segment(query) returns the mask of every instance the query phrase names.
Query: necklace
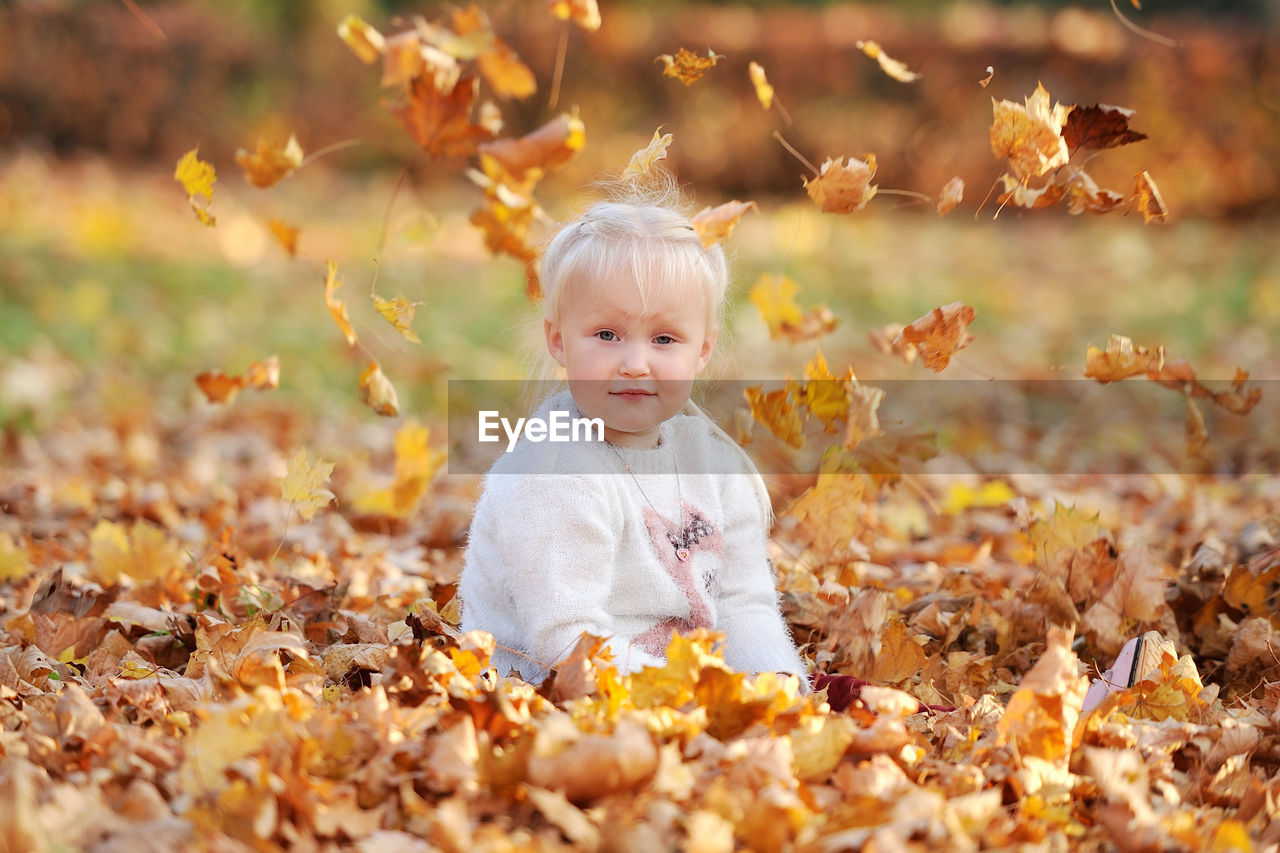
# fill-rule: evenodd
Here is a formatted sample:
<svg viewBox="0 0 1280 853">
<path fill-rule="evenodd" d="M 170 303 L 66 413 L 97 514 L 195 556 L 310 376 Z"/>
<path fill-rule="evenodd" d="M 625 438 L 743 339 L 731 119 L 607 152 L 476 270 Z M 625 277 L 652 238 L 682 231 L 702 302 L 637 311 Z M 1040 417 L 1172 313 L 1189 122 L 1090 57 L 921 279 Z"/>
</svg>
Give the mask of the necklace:
<svg viewBox="0 0 1280 853">
<path fill-rule="evenodd" d="M 680 536 L 670 527 L 663 516 L 658 511 L 642 487 L 631 466 L 613 444 L 608 444 L 610 448 L 620 461 L 624 471 L 630 475 L 633 482 L 639 492 L 668 533 L 669 540 L 675 548 L 675 555 L 680 562 L 687 562 L 690 557 L 690 550 L 688 546 L 688 533 L 683 528 L 683 504 L 678 467 L 673 450 L 673 466 L 677 486 L 678 522 L 682 529 Z"/>
</svg>

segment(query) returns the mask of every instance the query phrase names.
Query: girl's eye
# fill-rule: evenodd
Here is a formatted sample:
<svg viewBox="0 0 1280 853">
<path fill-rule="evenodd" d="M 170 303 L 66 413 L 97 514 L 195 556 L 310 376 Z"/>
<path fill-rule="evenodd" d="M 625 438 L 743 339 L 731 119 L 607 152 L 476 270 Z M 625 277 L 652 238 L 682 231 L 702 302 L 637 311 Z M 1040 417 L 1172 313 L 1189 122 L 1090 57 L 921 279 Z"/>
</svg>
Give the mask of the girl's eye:
<svg viewBox="0 0 1280 853">
<path fill-rule="evenodd" d="M 674 343 L 675 339 L 669 335 L 660 335 L 654 338 L 654 342 L 658 344 L 663 345 Z"/>
<path fill-rule="evenodd" d="M 603 341 L 610 342 L 617 340 L 616 334 L 609 330 L 602 330 L 596 333 L 596 337 Z"/>
</svg>

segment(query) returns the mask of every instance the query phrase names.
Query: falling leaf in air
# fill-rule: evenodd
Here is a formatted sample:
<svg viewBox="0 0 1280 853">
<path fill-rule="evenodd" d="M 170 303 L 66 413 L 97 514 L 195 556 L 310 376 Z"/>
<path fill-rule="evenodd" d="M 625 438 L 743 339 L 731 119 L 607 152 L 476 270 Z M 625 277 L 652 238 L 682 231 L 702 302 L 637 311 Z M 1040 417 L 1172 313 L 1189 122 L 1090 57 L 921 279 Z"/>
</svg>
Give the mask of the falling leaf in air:
<svg viewBox="0 0 1280 853">
<path fill-rule="evenodd" d="M 1133 196 L 1138 208 L 1144 218 L 1144 224 L 1149 224 L 1154 220 L 1162 224 L 1166 223 L 1168 216 L 1168 209 L 1165 204 L 1157 186 L 1148 171 L 1142 171 L 1135 176 L 1135 186 Z"/>
<path fill-rule="evenodd" d="M 844 377 L 838 378 L 831 374 L 825 358 L 819 350 L 805 366 L 803 383 L 791 383 L 792 394 L 798 406 L 803 407 L 812 416 L 823 422 L 826 432 L 834 432 L 838 423 L 844 421 L 849 414 L 850 392 L 854 379 L 851 367 Z"/>
<path fill-rule="evenodd" d="M 428 489 L 432 480 L 444 461 L 444 453 L 430 448 L 428 427 L 410 421 L 397 430 L 394 442 L 395 462 L 393 482 L 384 488 L 373 490 L 357 496 L 354 502 L 355 509 L 362 513 L 382 515 L 392 518 L 406 518 L 414 512 Z"/>
<path fill-rule="evenodd" d="M 210 403 L 230 403 L 240 391 L 247 387 L 259 390 L 271 390 L 277 388 L 279 383 L 279 364 L 277 356 L 273 355 L 262 361 L 250 363 L 245 376 L 230 376 L 220 371 L 211 371 L 202 373 L 195 377 L 195 382 Z"/>
<path fill-rule="evenodd" d="M 856 43 L 856 47 L 869 57 L 877 60 L 880 67 L 887 75 L 900 82 L 908 83 L 913 82 L 920 78 L 919 74 L 910 70 L 905 64 L 888 56 L 877 42 L 869 40 L 865 41 L 860 40 Z"/>
<path fill-rule="evenodd" d="M 675 56 L 664 54 L 654 59 L 664 63 L 663 76 L 675 77 L 687 86 L 691 85 L 707 73 L 724 56 L 716 54 L 713 50 L 709 50 L 706 57 L 699 56 L 682 47 Z"/>
<path fill-rule="evenodd" d="M 387 39 L 383 52 L 384 58 L 381 85 L 385 87 L 402 87 L 417 79 L 431 86 L 443 97 L 452 93 L 461 78 L 462 70 L 457 54 L 456 34 L 447 29 L 420 22 L 420 26 L 400 32 Z M 486 47 L 493 37 L 490 32 L 489 39 L 483 42 Z"/>
<path fill-rule="evenodd" d="M 882 434 L 878 413 L 879 408 L 885 397 L 885 390 L 853 381 L 850 391 L 850 398 L 842 446 L 847 450 L 852 450 L 863 441 Z"/>
<path fill-rule="evenodd" d="M 371 361 L 358 379 L 363 402 L 375 411 L 378 415 L 393 417 L 399 414 L 397 395 L 395 389 L 382 371 L 380 365 L 375 361 Z"/>
<path fill-rule="evenodd" d="M 318 459 L 310 459 L 305 448 L 300 448 L 288 465 L 286 474 L 280 481 L 281 493 L 284 500 L 293 506 L 304 520 L 311 520 L 317 511 L 326 506 L 335 499 L 335 494 L 326 487 L 335 464 Z"/>
<path fill-rule="evenodd" d="M 691 222 L 701 241 L 704 248 L 708 248 L 731 235 L 738 222 L 747 211 L 757 207 L 754 201 L 743 202 L 735 200 L 720 205 L 714 208 L 707 207 L 692 217 Z"/>
<path fill-rule="evenodd" d="M 491 48 L 477 56 L 477 64 L 485 80 L 499 97 L 526 98 L 535 93 L 537 89 L 537 81 L 531 69 L 521 60 L 510 46 L 500 39 L 494 38 Z"/>
<path fill-rule="evenodd" d="M 302 165 L 304 153 L 295 136 L 291 135 L 283 146 L 270 142 L 260 137 L 256 152 L 251 153 L 242 148 L 237 150 L 235 161 L 244 171 L 247 180 L 256 187 L 263 188 L 270 187 Z"/>
<path fill-rule="evenodd" d="M 986 67 L 986 76 L 978 81 L 981 87 L 986 88 L 992 80 L 994 76 L 994 67 L 990 65 Z"/>
<path fill-rule="evenodd" d="M 915 345 L 908 342 L 901 337 L 904 325 L 891 323 L 868 331 L 868 339 L 872 346 L 880 352 L 887 355 L 893 355 L 900 359 L 906 364 L 911 364 L 919 353 Z"/>
<path fill-rule="evenodd" d="M 1006 173 L 999 177 L 1004 188 L 997 198 L 1002 205 L 1010 204 L 1025 209 L 1038 209 L 1048 207 L 1059 203 L 1066 193 L 1066 187 L 1061 184 L 1051 182 L 1037 188 L 1030 187 L 1026 182 Z"/>
<path fill-rule="evenodd" d="M 655 130 L 651 140 L 647 146 L 635 152 L 630 159 L 622 174 L 623 180 L 637 177 L 646 173 L 652 168 L 653 164 L 667 158 L 667 151 L 673 140 L 673 133 L 661 134 L 661 127 Z"/>
<path fill-rule="evenodd" d="M 531 230 L 535 221 L 545 218 L 545 213 L 528 190 L 511 188 L 504 181 L 509 177 L 497 162 L 482 158 L 482 165 L 499 177 L 498 181 L 479 170 L 468 170 L 468 178 L 484 189 L 485 206 L 473 212 L 469 222 L 482 230 L 487 250 L 495 254 L 507 254 L 522 262 L 525 266 L 527 295 L 533 300 L 541 294 L 535 263 L 540 253 L 531 243 Z M 531 186 L 534 182 L 532 177 L 526 183 Z"/>
<path fill-rule="evenodd" d="M 1124 203 L 1124 197 L 1120 193 L 1098 187 L 1092 177 L 1082 169 L 1075 169 L 1066 182 L 1065 189 L 1069 212 L 1074 215 L 1078 215 L 1086 211 L 1096 213 L 1104 213 L 1120 208 Z"/>
<path fill-rule="evenodd" d="M 1086 354 L 1085 376 L 1103 384 L 1162 369 L 1164 361 L 1164 346 L 1159 346 L 1153 351 L 1145 347 L 1135 345 L 1129 337 L 1112 333 L 1108 335 L 1106 350 L 1102 351 L 1092 345 L 1088 347 Z"/>
<path fill-rule="evenodd" d="M 818 306 L 807 313 L 803 312 L 794 300 L 800 286 L 788 276 L 767 274 L 761 276 L 750 292 L 750 300 L 756 305 L 769 328 L 771 340 L 784 337 L 794 343 L 821 336 L 834 330 L 838 322 L 827 306 Z"/>
<path fill-rule="evenodd" d="M 1134 114 L 1133 110 L 1115 106 L 1098 104 L 1090 106 L 1076 106 L 1068 115 L 1062 133 L 1069 152 L 1073 153 L 1080 148 L 1093 149 L 1105 149 L 1128 144 L 1146 139 L 1147 135 L 1130 129 L 1128 123 Z"/>
<path fill-rule="evenodd" d="M 1050 108 L 1050 94 L 1039 83 L 1034 93 L 1026 98 L 1024 106 L 1007 100 L 992 100 L 994 119 L 990 131 L 990 142 L 995 156 L 1008 159 L 1013 173 L 1019 181 L 1040 176 L 1067 163 L 1070 153 L 1062 132 L 1073 106 L 1056 103 Z"/>
<path fill-rule="evenodd" d="M 920 353 L 925 366 L 937 373 L 947 366 L 952 355 L 973 341 L 974 337 L 967 332 L 966 328 L 976 317 L 976 310 L 960 302 L 955 302 L 934 309 L 905 327 L 900 335 L 903 340 L 916 346 Z"/>
<path fill-rule="evenodd" d="M 372 296 L 376 310 L 385 319 L 407 340 L 413 343 L 421 343 L 421 339 L 411 327 L 416 307 L 424 303 L 418 302 L 410 302 L 401 293 L 390 299 L 386 299 L 380 296 L 375 292 Z"/>
<path fill-rule="evenodd" d="M 383 102 L 414 141 L 430 156 L 465 158 L 472 155 L 478 144 L 491 138 L 490 130 L 471 121 L 472 107 L 478 91 L 478 79 L 473 77 L 461 77 L 448 93 L 442 93 L 425 72 L 408 83 L 399 102 Z"/>
<path fill-rule="evenodd" d="M 279 385 L 279 363 L 278 356 L 272 355 L 265 360 L 251 363 L 247 369 L 246 376 L 246 385 L 259 391 L 277 389 Z"/>
<path fill-rule="evenodd" d="M 300 232 L 299 228 L 288 224 L 281 220 L 272 218 L 268 222 L 268 229 L 272 235 L 291 257 L 296 257 Z"/>
<path fill-rule="evenodd" d="M 756 421 L 764 425 L 779 439 L 792 446 L 798 448 L 803 444 L 803 423 L 790 395 L 790 389 L 786 387 L 765 393 L 762 386 L 754 386 L 744 389 L 744 396 Z"/>
<path fill-rule="evenodd" d="M 1241 415 L 1247 414 L 1261 401 L 1262 389 L 1257 387 L 1244 391 L 1249 375 L 1246 371 L 1238 369 L 1229 389 L 1215 392 L 1201 383 L 1193 370 L 1184 359 L 1175 363 L 1165 363 L 1158 368 L 1147 372 L 1148 379 L 1188 395 L 1207 399 L 1230 412 Z"/>
<path fill-rule="evenodd" d="M 955 208 L 963 199 L 964 181 L 956 175 L 950 179 L 943 187 L 939 194 L 937 208 L 939 215 L 945 215 Z"/>
<path fill-rule="evenodd" d="M 585 146 L 585 126 L 581 119 L 569 113 L 561 113 L 523 137 L 498 139 L 480 144 L 478 148 L 484 172 L 495 179 L 502 177 L 492 166 L 498 164 L 512 180 L 507 183 L 524 181 L 536 169 L 539 176 L 563 165 Z"/>
<path fill-rule="evenodd" d="M 179 159 L 174 176 L 181 184 L 188 194 L 191 207 L 201 222 L 207 226 L 214 227 L 217 221 L 209 212 L 213 187 L 216 180 L 216 171 L 210 163 L 200 160 L 197 155 L 198 149 L 191 149 Z M 203 197 L 204 203 L 199 202 L 196 197 Z"/>
<path fill-rule="evenodd" d="M 805 190 L 824 213 L 848 213 L 861 208 L 875 196 L 877 187 L 870 182 L 876 172 L 876 158 L 869 154 L 865 161 L 850 157 L 848 163 L 844 163 L 844 158 L 826 159 L 817 178 L 805 179 Z"/>
<path fill-rule="evenodd" d="M 749 77 L 754 87 L 758 99 L 762 106 L 767 110 L 771 108 L 775 94 L 774 89 L 768 82 L 764 68 L 759 64 L 753 61 L 748 66 Z"/>
<path fill-rule="evenodd" d="M 571 20 L 585 30 L 593 32 L 599 29 L 601 25 L 601 17 L 598 9 L 597 0 L 549 0 L 549 8 L 553 15 L 562 20 Z"/>
<path fill-rule="evenodd" d="M 340 24 L 337 31 L 338 35 L 359 59 L 367 64 L 374 64 L 385 48 L 385 40 L 381 33 L 354 14 L 348 14 Z"/>
<path fill-rule="evenodd" d="M 358 340 L 356 333 L 350 322 L 345 302 L 337 298 L 336 294 L 342 284 L 337 275 L 338 266 L 335 261 L 329 260 L 327 264 L 327 274 L 325 280 L 325 286 L 324 301 L 335 323 L 343 334 L 349 345 L 354 346 Z"/>
</svg>

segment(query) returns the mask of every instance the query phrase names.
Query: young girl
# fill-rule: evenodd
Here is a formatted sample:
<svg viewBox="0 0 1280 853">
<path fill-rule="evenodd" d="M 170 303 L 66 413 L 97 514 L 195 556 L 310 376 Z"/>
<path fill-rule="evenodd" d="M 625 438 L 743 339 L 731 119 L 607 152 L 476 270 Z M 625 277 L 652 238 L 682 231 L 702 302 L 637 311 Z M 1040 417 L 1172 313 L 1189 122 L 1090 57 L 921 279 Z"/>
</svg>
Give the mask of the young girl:
<svg viewBox="0 0 1280 853">
<path fill-rule="evenodd" d="M 542 264 L 544 330 L 547 350 L 567 375 L 569 390 L 546 400 L 535 415 L 545 420 L 554 412 L 603 421 L 603 441 L 536 442 L 523 438 L 489 470 L 475 513 L 459 589 L 464 630 L 488 630 L 499 645 L 492 662 L 501 671 L 538 683 L 572 648 L 584 632 L 606 638 L 621 671 L 662 664 L 672 633 L 704 628 L 724 633 L 724 660 L 737 671 L 795 673 L 806 684 L 804 666 L 781 615 L 766 543 L 770 513 L 762 479 L 744 453 L 689 401 L 693 381 L 711 359 L 718 336 L 729 276 L 721 248 L 704 248 L 688 217 L 661 203 L 631 202 L 599 203 L 559 231 L 545 251 Z"/>
</svg>

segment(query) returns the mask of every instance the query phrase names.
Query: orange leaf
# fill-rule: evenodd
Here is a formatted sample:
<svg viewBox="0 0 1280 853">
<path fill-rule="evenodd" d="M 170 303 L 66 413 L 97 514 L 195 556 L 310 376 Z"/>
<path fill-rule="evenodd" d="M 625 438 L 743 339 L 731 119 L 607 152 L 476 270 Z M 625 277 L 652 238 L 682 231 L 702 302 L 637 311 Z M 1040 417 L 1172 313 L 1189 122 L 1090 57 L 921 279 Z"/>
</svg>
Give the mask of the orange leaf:
<svg viewBox="0 0 1280 853">
<path fill-rule="evenodd" d="M 1262 390 L 1256 387 L 1246 392 L 1244 387 L 1250 374 L 1238 368 L 1229 390 L 1214 392 L 1200 382 L 1186 360 L 1178 362 L 1164 365 L 1147 373 L 1149 379 L 1188 395 L 1207 399 L 1227 410 L 1240 415 L 1248 414 L 1261 399 Z"/>
<path fill-rule="evenodd" d="M 1142 171 L 1135 176 L 1134 200 L 1136 201 L 1138 209 L 1144 217 L 1144 224 L 1149 224 L 1154 220 L 1164 225 L 1168 218 L 1168 210 L 1156 184 L 1147 171 Z"/>
<path fill-rule="evenodd" d="M 380 365 L 375 361 L 371 361 L 361 375 L 359 379 L 359 385 L 362 395 L 362 401 L 380 415 L 385 416 L 398 416 L 398 402 L 396 393 L 394 388 L 381 370 Z"/>
<path fill-rule="evenodd" d="M 938 215 L 945 215 L 955 208 L 963 199 L 964 181 L 956 175 L 946 183 L 940 192 L 937 204 Z"/>
<path fill-rule="evenodd" d="M 919 351 L 926 367 L 938 373 L 947 366 L 952 355 L 973 341 L 974 337 L 966 332 L 966 326 L 976 318 L 976 310 L 958 301 L 935 309 L 905 327 L 899 337 L 907 343 L 915 345 Z"/>
<path fill-rule="evenodd" d="M 585 30 L 594 32 L 601 27 L 601 19 L 596 0 L 549 0 L 548 4 L 553 15 L 562 20 L 571 20 Z"/>
<path fill-rule="evenodd" d="M 706 57 L 699 56 L 682 47 L 674 57 L 668 54 L 661 55 L 654 60 L 664 63 L 663 76 L 675 77 L 687 86 L 691 85 L 707 73 L 723 56 L 716 54 L 713 50 L 709 50 Z"/>
<path fill-rule="evenodd" d="M 1159 345 L 1153 353 L 1145 347 L 1134 345 L 1131 339 L 1125 336 L 1109 333 L 1105 353 L 1090 345 L 1086 353 L 1085 377 L 1094 379 L 1102 385 L 1151 371 L 1160 371 L 1164 362 L 1164 347 Z"/>
<path fill-rule="evenodd" d="M 297 257 L 297 245 L 300 229 L 277 219 L 270 219 L 267 224 L 272 235 L 291 257 Z"/>
<path fill-rule="evenodd" d="M 667 150 L 673 140 L 673 133 L 661 134 L 661 127 L 655 130 L 651 140 L 645 148 L 639 150 L 633 154 L 622 174 L 623 179 L 633 178 L 648 172 L 655 163 L 667 157 Z"/>
<path fill-rule="evenodd" d="M 327 260 L 328 269 L 325 281 L 325 292 L 324 297 L 325 303 L 334 321 L 351 347 L 357 343 L 358 338 L 349 320 L 346 306 L 344 302 L 335 296 L 342 283 L 337 277 L 337 262 Z"/>
<path fill-rule="evenodd" d="M 237 150 L 235 161 L 244 171 L 247 180 L 255 186 L 262 188 L 270 187 L 299 167 L 304 159 L 303 151 L 295 136 L 291 135 L 288 141 L 282 146 L 271 143 L 260 137 L 256 153 L 251 153 L 242 148 Z"/>
<path fill-rule="evenodd" d="M 211 371 L 201 373 L 195 377 L 195 382 L 210 403 L 229 403 L 245 386 L 246 382 L 243 376 L 230 376 L 220 371 Z"/>
<path fill-rule="evenodd" d="M 843 444 L 845 450 L 852 450 L 865 440 L 882 434 L 878 417 L 878 409 L 886 393 L 881 389 L 861 384 L 854 381 L 850 394 L 850 399 Z"/>
<path fill-rule="evenodd" d="M 1062 135 L 1071 154 L 1080 148 L 1103 149 L 1115 147 L 1146 139 L 1146 135 L 1129 129 L 1128 122 L 1135 112 L 1121 107 L 1099 104 L 1085 107 L 1077 106 L 1071 111 L 1063 128 Z"/>
<path fill-rule="evenodd" d="M 876 172 L 876 161 L 874 155 L 869 155 L 865 161 L 851 157 L 846 165 L 843 157 L 833 159 L 828 158 L 821 168 L 819 176 L 811 180 L 805 179 L 805 188 L 809 195 L 824 213 L 848 213 L 861 208 L 875 196 L 877 187 L 869 183 Z"/>
<path fill-rule="evenodd" d="M 381 83 L 384 87 L 402 86 L 420 77 L 425 81 L 429 81 L 442 96 L 451 93 L 460 79 L 461 68 L 457 59 L 454 55 L 437 45 L 424 42 L 424 37 L 430 35 L 441 41 L 445 31 L 422 22 L 420 27 L 398 33 L 387 40 L 385 45 L 383 71 Z"/>
<path fill-rule="evenodd" d="M 379 32 L 354 14 L 348 14 L 338 27 L 337 33 L 342 40 L 360 60 L 368 64 L 374 63 L 385 48 L 385 40 Z"/>
<path fill-rule="evenodd" d="M 519 139 L 508 138 L 482 143 L 478 148 L 486 174 L 494 176 L 492 165 L 496 163 L 515 181 L 522 181 L 536 169 L 539 175 L 564 164 L 585 146 L 585 127 L 581 119 L 567 113 L 562 113 Z"/>
<path fill-rule="evenodd" d="M 513 49 L 500 39 L 495 38 L 491 49 L 479 55 L 477 62 L 482 74 L 493 90 L 499 97 L 511 97 L 522 99 L 531 95 L 537 90 L 537 83 L 533 73 L 525 63 L 521 61 Z"/>
<path fill-rule="evenodd" d="M 983 79 L 979 80 L 979 85 L 984 88 L 988 87 L 994 76 L 994 67 L 989 65 L 986 69 L 986 75 Z"/>
<path fill-rule="evenodd" d="M 869 679 L 890 684 L 896 684 L 914 677 L 925 665 L 927 658 L 923 649 L 911 636 L 903 622 L 896 620 L 889 623 L 879 638 L 880 648 L 874 657 Z"/>
<path fill-rule="evenodd" d="M 443 95 L 425 72 L 409 82 L 400 103 L 383 102 L 417 144 L 431 156 L 468 157 L 474 152 L 478 144 L 493 135 L 487 128 L 472 123 L 470 116 L 477 92 L 478 80 L 473 77 L 466 77 L 459 80 L 449 93 Z"/>
<path fill-rule="evenodd" d="M 790 388 L 784 388 L 765 393 L 762 386 L 744 388 L 744 394 L 754 418 L 769 429 L 773 434 L 786 443 L 797 448 L 803 444 L 802 422 L 790 397 Z"/>
<path fill-rule="evenodd" d="M 768 82 L 765 71 L 761 65 L 753 61 L 748 66 L 749 77 L 754 87 L 758 100 L 766 110 L 770 109 L 775 95 L 774 89 Z"/>
<path fill-rule="evenodd" d="M 816 484 L 803 494 L 787 511 L 787 518 L 795 518 L 797 528 L 809 542 L 808 552 L 823 560 L 840 560 L 850 551 L 850 544 L 858 534 L 862 526 L 859 517 L 865 487 L 862 478 L 848 474 L 819 474 Z"/>
<path fill-rule="evenodd" d="M 993 152 L 998 158 L 1008 158 L 1013 171 L 1018 180 L 1024 182 L 1031 177 L 1039 176 L 1068 163 L 1069 153 L 1062 131 L 1073 106 L 1056 104 L 1050 109 L 1048 92 L 1039 83 L 1034 93 L 1025 99 L 1025 106 L 1006 100 L 997 101 L 993 98 L 994 121 L 990 131 L 990 139 Z"/>
<path fill-rule="evenodd" d="M 856 47 L 869 57 L 876 59 L 880 67 L 887 75 L 900 82 L 909 83 L 919 79 L 920 75 L 912 71 L 903 63 L 888 56 L 876 41 L 861 41 L 856 42 Z"/>
<path fill-rule="evenodd" d="M 706 207 L 692 218 L 691 223 L 698 234 L 704 248 L 709 248 L 721 240 L 729 237 L 740 219 L 749 210 L 757 207 L 754 201 L 742 202 L 735 200 L 720 205 L 714 208 Z"/>
</svg>

